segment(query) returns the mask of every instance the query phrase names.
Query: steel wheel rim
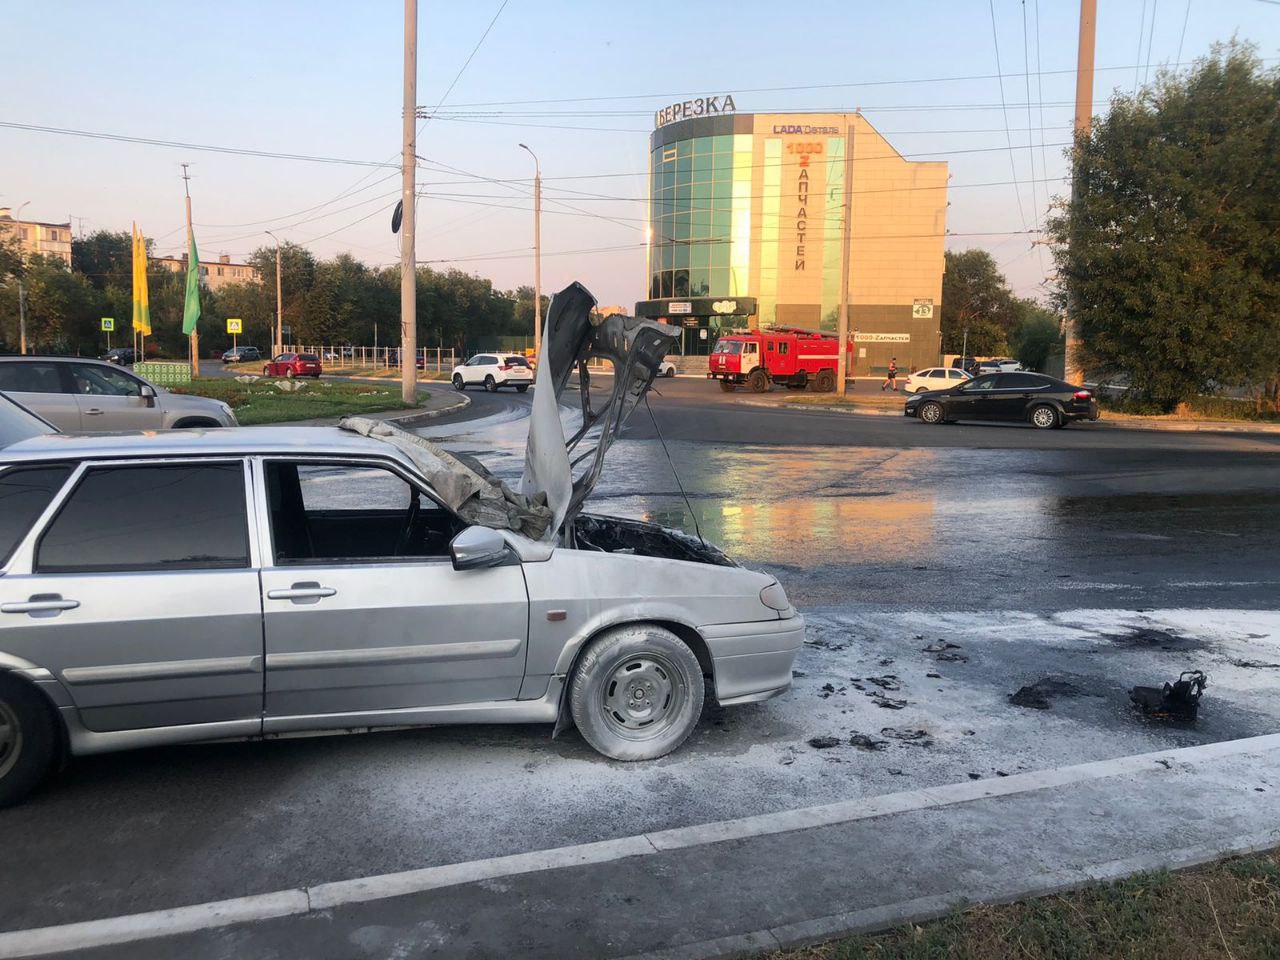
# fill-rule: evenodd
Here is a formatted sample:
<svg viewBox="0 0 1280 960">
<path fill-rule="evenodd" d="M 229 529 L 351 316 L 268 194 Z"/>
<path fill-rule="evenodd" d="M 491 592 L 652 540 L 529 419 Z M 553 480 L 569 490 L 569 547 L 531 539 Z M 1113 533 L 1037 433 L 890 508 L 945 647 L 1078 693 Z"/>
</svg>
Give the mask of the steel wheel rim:
<svg viewBox="0 0 1280 960">
<path fill-rule="evenodd" d="M 0 779 L 4 778 L 12 769 L 21 753 L 22 743 L 22 730 L 15 713 L 5 701 L 0 700 Z"/>
<path fill-rule="evenodd" d="M 1043 407 L 1036 410 L 1033 414 L 1033 420 L 1037 426 L 1046 427 L 1052 425 L 1054 418 L 1052 411 Z"/>
<path fill-rule="evenodd" d="M 603 686 L 601 696 L 601 708 L 607 723 L 616 734 L 626 739 L 637 740 L 649 739 L 661 735 L 670 725 L 671 719 L 679 713 L 687 695 L 681 675 L 671 662 L 660 654 L 646 653 L 627 657 L 614 667 Z"/>
</svg>

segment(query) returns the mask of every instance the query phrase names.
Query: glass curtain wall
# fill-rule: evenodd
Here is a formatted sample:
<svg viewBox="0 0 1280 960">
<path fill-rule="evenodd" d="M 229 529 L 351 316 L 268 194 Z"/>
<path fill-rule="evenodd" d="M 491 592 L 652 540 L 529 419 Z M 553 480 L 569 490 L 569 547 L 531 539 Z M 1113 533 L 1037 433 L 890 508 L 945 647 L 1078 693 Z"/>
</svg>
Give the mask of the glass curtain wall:
<svg viewBox="0 0 1280 960">
<path fill-rule="evenodd" d="M 651 161 L 651 195 L 650 298 L 747 296 L 749 257 L 751 177 L 751 136 L 727 134 L 682 140 L 653 150 Z"/>
</svg>

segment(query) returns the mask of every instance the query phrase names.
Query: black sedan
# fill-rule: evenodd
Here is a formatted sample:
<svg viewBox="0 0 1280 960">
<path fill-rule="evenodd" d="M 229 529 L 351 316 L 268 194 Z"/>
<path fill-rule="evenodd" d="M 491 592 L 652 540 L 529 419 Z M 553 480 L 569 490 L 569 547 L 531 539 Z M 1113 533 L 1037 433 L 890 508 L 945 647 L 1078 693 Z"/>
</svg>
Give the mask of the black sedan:
<svg viewBox="0 0 1280 960">
<path fill-rule="evenodd" d="M 962 420 L 1025 421 L 1040 429 L 1057 428 L 1076 420 L 1098 420 L 1099 414 L 1098 403 L 1091 391 L 1042 374 L 1020 372 L 982 375 L 949 388 L 912 395 L 905 403 L 904 414 L 930 424 L 948 423 Z"/>
</svg>

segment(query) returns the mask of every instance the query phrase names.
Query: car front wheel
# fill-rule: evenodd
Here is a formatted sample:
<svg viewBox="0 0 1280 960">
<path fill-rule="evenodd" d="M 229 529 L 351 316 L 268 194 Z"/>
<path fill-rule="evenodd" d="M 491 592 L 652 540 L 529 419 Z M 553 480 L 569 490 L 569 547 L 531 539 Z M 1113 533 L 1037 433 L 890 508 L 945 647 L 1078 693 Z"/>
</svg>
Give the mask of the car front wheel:
<svg viewBox="0 0 1280 960">
<path fill-rule="evenodd" d="M 919 419 L 923 422 L 931 424 L 939 424 L 943 422 L 944 416 L 944 412 L 940 403 L 930 401 L 922 404 L 918 412 Z"/>
<path fill-rule="evenodd" d="M 689 737 L 701 716 L 704 697 L 703 675 L 696 657 L 687 645 L 669 631 L 649 624 L 615 628 L 595 639 L 585 651 L 571 679 L 568 703 L 574 722 L 586 741 L 600 753 L 615 760 L 632 761 L 655 759 L 673 751 Z"/>
<path fill-rule="evenodd" d="M 288 368 L 285 372 L 285 377 L 288 379 L 293 379 L 295 375 L 293 368 Z"/>
<path fill-rule="evenodd" d="M 1030 421 L 1037 429 L 1052 429 L 1060 426 L 1060 419 L 1056 410 L 1048 405 L 1041 405 L 1034 408 L 1030 415 Z"/>
<path fill-rule="evenodd" d="M 495 378 L 491 375 L 486 375 L 484 382 L 484 387 L 487 392 L 494 392 L 498 389 Z"/>
<path fill-rule="evenodd" d="M 0 673 L 0 809 L 22 800 L 43 781 L 52 768 L 59 751 L 59 735 L 55 720 L 48 705 L 42 700 L 41 695 L 21 680 Z"/>
<path fill-rule="evenodd" d="M 465 382 L 460 374 L 455 373 L 452 378 L 452 383 L 455 390 L 462 391 L 465 389 Z"/>
</svg>

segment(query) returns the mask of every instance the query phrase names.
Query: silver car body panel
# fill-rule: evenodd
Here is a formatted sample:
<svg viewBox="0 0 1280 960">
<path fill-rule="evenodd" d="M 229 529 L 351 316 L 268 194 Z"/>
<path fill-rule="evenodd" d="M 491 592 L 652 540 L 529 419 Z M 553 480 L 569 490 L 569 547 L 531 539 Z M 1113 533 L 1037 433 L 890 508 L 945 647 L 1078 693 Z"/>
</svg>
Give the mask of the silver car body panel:
<svg viewBox="0 0 1280 960">
<path fill-rule="evenodd" d="M 104 432 L 167 429 L 189 420 L 209 421 L 215 426 L 228 427 L 238 425 L 234 415 L 224 402 L 210 398 L 169 392 L 131 371 L 107 362 L 88 358 L 32 357 L 0 359 L 0 363 L 45 363 L 63 366 L 73 365 L 103 368 L 115 377 L 124 376 L 151 387 L 156 394 L 152 399 L 136 395 L 90 394 L 9 391 L 12 397 L 65 432 Z"/>
<path fill-rule="evenodd" d="M 262 464 L 273 458 L 325 460 L 388 466 L 440 501 L 410 457 L 390 443 L 331 428 L 265 427 L 104 436 L 45 435 L 19 440 L 0 452 L 0 466 L 68 459 L 80 464 L 0 571 L 0 603 L 23 602 L 35 594 L 58 593 L 80 603 L 53 616 L 0 615 L 0 669 L 15 670 L 37 682 L 64 716 L 72 753 L 86 753 L 181 742 L 428 724 L 556 721 L 567 676 L 584 644 L 611 625 L 658 622 L 705 646 L 717 696 L 725 704 L 755 701 L 785 691 L 804 628 L 802 618 L 766 606 L 759 595 L 772 576 L 735 567 L 593 549 L 570 549 L 502 530 L 519 563 L 458 572 L 447 559 L 274 565 Z M 32 574 L 38 538 L 90 464 L 190 462 L 194 458 L 244 462 L 250 553 L 249 569 L 92 574 Z M 323 596 L 292 596 L 299 583 L 334 590 Z"/>
</svg>

